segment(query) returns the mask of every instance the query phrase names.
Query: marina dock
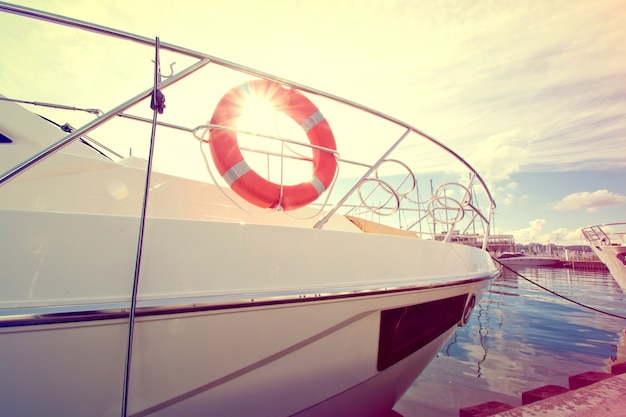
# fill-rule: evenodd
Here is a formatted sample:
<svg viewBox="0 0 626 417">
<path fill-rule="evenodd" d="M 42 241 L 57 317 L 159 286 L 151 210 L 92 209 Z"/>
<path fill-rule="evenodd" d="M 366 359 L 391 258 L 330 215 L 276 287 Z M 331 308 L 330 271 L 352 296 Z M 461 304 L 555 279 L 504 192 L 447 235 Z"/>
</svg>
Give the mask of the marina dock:
<svg viewBox="0 0 626 417">
<path fill-rule="evenodd" d="M 626 363 L 612 365 L 611 374 L 602 372 L 587 372 L 569 377 L 569 388 L 553 385 L 548 385 L 524 392 L 522 396 L 522 407 L 515 407 L 501 402 L 493 401 L 466 408 L 460 409 L 458 417 L 520 417 L 524 416 L 541 417 L 601 417 L 605 416 L 618 417 L 626 417 Z"/>
<path fill-rule="evenodd" d="M 605 264 L 600 261 L 566 261 L 565 264 L 569 263 L 569 266 L 565 265 L 564 267 L 568 267 L 575 270 L 586 271 L 603 271 L 608 272 L 608 269 Z"/>
</svg>

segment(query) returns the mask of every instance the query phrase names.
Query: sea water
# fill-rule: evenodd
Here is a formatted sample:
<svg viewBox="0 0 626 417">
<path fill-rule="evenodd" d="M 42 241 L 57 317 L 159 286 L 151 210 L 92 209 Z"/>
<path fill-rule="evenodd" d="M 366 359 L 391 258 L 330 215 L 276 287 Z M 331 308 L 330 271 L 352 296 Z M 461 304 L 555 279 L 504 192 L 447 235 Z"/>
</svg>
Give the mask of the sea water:
<svg viewBox="0 0 626 417">
<path fill-rule="evenodd" d="M 394 411 L 404 417 L 458 417 L 459 409 L 491 401 L 499 401 L 515 406 L 521 405 L 521 393 L 549 384 L 568 387 L 568 376 L 590 371 L 609 372 L 612 364 L 626 362 L 626 320 L 593 311 L 575 304 L 536 286 L 510 271 L 505 270 L 503 275 L 495 281 L 476 308 L 467 326 L 458 329 L 425 370 L 396 405 Z M 517 268 L 517 273 L 563 296 L 594 308 L 626 317 L 626 295 L 609 273 L 555 268 Z"/>
</svg>

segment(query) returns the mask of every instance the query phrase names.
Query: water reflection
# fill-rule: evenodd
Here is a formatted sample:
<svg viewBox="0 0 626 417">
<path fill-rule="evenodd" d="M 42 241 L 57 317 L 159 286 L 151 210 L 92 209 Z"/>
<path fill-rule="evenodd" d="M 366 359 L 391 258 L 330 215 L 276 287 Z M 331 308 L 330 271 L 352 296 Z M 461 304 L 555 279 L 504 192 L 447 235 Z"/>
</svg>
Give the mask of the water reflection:
<svg viewBox="0 0 626 417">
<path fill-rule="evenodd" d="M 478 305 L 468 325 L 458 330 L 401 400 L 394 409 L 404 417 L 457 416 L 460 408 L 488 401 L 499 401 L 521 406 L 521 393 L 546 384 L 567 386 L 568 376 L 591 370 L 609 372 L 612 364 L 626 361 L 625 333 L 626 321 L 588 310 L 540 289 L 513 273 L 505 271 Z M 626 313 L 626 296 L 610 275 L 604 272 L 580 271 L 561 269 L 523 268 L 519 273 L 558 293 L 578 302 L 587 304 L 615 314 Z"/>
<path fill-rule="evenodd" d="M 489 308 L 489 304 L 485 304 L 487 308 L 483 308 L 483 305 L 480 305 L 479 308 L 477 319 L 479 325 L 478 328 L 478 332 L 480 343 L 480 345 L 484 352 L 483 356 L 480 359 L 477 363 L 477 378 L 480 378 L 482 375 L 481 368 L 481 364 L 486 360 L 488 351 L 487 344 L 487 340 L 489 332 L 489 314 L 488 316 Z M 483 323 L 480 318 L 484 316 L 486 321 Z"/>
</svg>

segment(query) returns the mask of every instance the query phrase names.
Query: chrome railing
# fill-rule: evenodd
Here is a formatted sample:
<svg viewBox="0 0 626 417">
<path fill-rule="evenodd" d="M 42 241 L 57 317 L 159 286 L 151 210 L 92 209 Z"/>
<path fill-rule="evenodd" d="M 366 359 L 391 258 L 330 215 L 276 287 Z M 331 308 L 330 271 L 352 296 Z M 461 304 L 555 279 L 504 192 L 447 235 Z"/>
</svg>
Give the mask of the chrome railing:
<svg viewBox="0 0 626 417">
<path fill-rule="evenodd" d="M 626 222 L 619 222 L 617 223 L 609 223 L 600 225 L 596 225 L 583 228 L 581 231 L 589 244 L 595 246 L 615 246 L 626 245 Z"/>
<path fill-rule="evenodd" d="M 338 164 L 361 169 L 349 184 L 337 179 L 323 204 L 324 213 L 314 226 L 321 229 L 332 215 L 339 213 L 368 218 L 406 230 L 413 231 L 421 237 L 453 242 L 468 243 L 467 236 L 480 237 L 471 239 L 472 244 L 485 248 L 490 231 L 495 203 L 485 182 L 472 166 L 450 148 L 414 126 L 374 109 L 325 92 L 207 54 L 159 41 L 158 49 L 198 60 L 186 68 L 163 79 L 156 88 L 163 90 L 203 68 L 212 64 L 244 74 L 276 82 L 329 102 L 341 104 L 385 122 L 394 127 L 398 132 L 387 135 L 390 145 L 372 162 L 344 155 L 339 141 L 338 151 L 321 149 L 335 154 Z M 77 139 L 83 137 L 116 116 L 142 122 L 153 123 L 151 119 L 126 113 L 129 108 L 150 97 L 154 90 L 150 87 L 69 134 L 65 137 L 27 160 L 0 175 L 1 185 Z M 0 10 L 15 14 L 75 28 L 147 46 L 157 48 L 155 39 L 145 37 L 26 7 L 0 2 Z M 414 149 L 415 139 L 432 146 L 451 158 L 461 170 L 453 170 L 455 178 L 444 178 L 436 181 L 427 177 L 429 187 L 418 181 L 416 176 L 422 165 L 429 163 L 428 159 L 410 160 L 419 153 Z M 208 124 L 192 127 L 157 120 L 156 126 L 194 133 L 200 128 L 224 128 Z M 257 135 L 286 144 L 297 145 L 313 149 L 315 145 L 277 135 Z M 289 158 L 307 160 L 308 158 L 299 154 L 272 153 L 266 151 L 267 158 Z M 381 173 L 388 166 L 395 166 L 387 176 Z M 449 170 L 448 162 L 441 162 L 442 170 Z M 369 140 L 382 141 L 378 136 Z M 252 152 L 263 152 L 256 149 L 248 149 Z M 241 129 L 242 134 L 251 133 Z"/>
</svg>

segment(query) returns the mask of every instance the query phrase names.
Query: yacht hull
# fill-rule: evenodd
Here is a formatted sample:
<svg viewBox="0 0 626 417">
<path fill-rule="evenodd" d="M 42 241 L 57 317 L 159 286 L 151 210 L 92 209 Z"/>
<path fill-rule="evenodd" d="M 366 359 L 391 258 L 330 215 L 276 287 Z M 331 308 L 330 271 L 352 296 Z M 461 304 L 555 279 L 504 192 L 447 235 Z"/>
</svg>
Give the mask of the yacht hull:
<svg viewBox="0 0 626 417">
<path fill-rule="evenodd" d="M 561 261 L 555 258 L 535 257 L 532 257 L 527 257 L 514 258 L 502 259 L 497 260 L 504 265 L 511 267 L 557 267 L 560 265 Z"/>
<path fill-rule="evenodd" d="M 611 274 L 622 289 L 626 290 L 626 246 L 598 246 L 592 245 L 592 250 L 596 255 L 606 266 Z"/>
<path fill-rule="evenodd" d="M 306 416 L 343 415 L 376 416 L 393 406 L 462 321 L 470 295 L 481 296 L 490 279 L 485 276 L 461 283 L 357 296 L 338 295 L 317 300 L 261 300 L 227 308 L 198 301 L 187 305 L 138 307 L 135 327 L 129 395 L 129 416 L 155 415 L 283 416 L 294 415 Z M 0 330 L 0 357 L 3 389 L 0 398 L 4 411 L 13 416 L 50 415 L 78 416 L 93 415 L 120 415 L 128 323 L 127 318 L 101 319 L 108 314 L 123 314 L 116 311 L 94 310 L 90 312 L 15 317 Z M 381 364 L 382 338 L 398 338 L 385 334 L 382 318 L 387 311 L 419 305 L 427 314 L 413 318 L 412 331 L 421 332 L 420 323 L 436 324 L 437 332 L 429 334 L 425 344 L 402 357 L 396 357 L 391 365 Z M 445 323 L 435 323 L 446 299 L 458 299 L 457 316 Z"/>
<path fill-rule="evenodd" d="M 605 265 L 620 287 L 626 291 L 626 223 L 608 223 L 610 224 L 597 225 L 586 227 L 582 229 L 583 235 L 589 244 L 594 253 Z"/>
</svg>

